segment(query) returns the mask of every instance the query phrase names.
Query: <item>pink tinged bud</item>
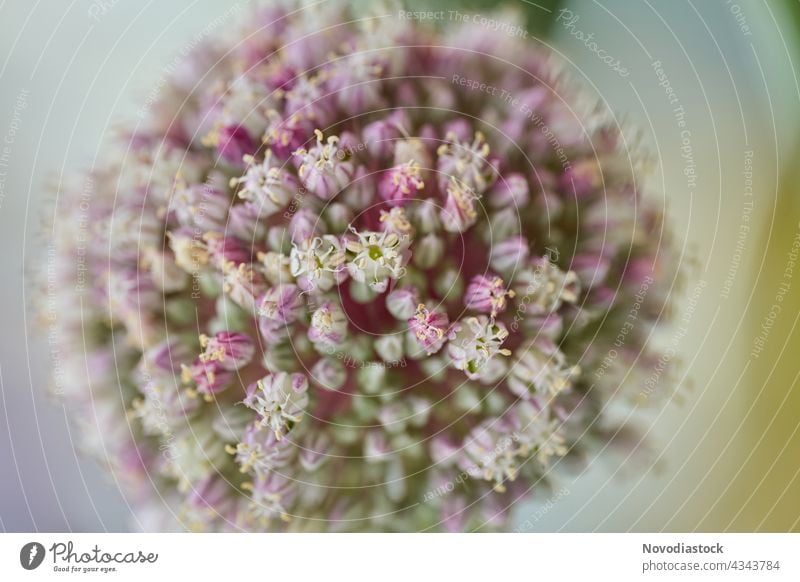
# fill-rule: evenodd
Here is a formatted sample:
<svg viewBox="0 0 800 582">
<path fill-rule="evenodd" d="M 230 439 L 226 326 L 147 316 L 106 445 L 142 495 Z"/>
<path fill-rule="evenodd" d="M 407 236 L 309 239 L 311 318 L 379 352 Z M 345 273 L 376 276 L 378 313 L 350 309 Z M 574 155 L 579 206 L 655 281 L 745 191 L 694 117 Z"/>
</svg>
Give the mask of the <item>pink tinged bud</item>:
<svg viewBox="0 0 800 582">
<path fill-rule="evenodd" d="M 442 225 L 447 232 L 462 233 L 471 227 L 476 221 L 478 217 L 478 212 L 476 208 L 478 197 L 474 191 L 469 188 L 469 186 L 453 177 L 449 185 L 446 190 L 445 204 L 440 213 Z"/>
<path fill-rule="evenodd" d="M 216 394 L 226 389 L 234 378 L 234 373 L 224 368 L 219 360 L 212 360 L 205 362 L 198 358 L 190 367 L 182 366 L 182 380 L 185 384 L 194 383 L 198 393 L 205 395 L 207 399 Z"/>
<path fill-rule="evenodd" d="M 149 367 L 152 366 L 158 371 L 173 373 L 178 373 L 181 369 L 181 363 L 189 360 L 192 356 L 190 350 L 182 343 L 175 339 L 164 341 L 149 349 L 143 355 L 142 361 L 148 374 L 150 373 Z"/>
<path fill-rule="evenodd" d="M 302 312 L 304 305 L 301 297 L 300 290 L 296 285 L 290 284 L 282 284 L 271 288 L 258 300 L 258 313 L 261 318 L 278 326 L 284 326 L 297 320 Z"/>
<path fill-rule="evenodd" d="M 218 333 L 211 337 L 200 335 L 200 344 L 204 351 L 199 357 L 200 361 L 204 363 L 218 362 L 221 368 L 228 371 L 235 371 L 247 365 L 252 359 L 255 352 L 255 346 L 249 336 L 239 332 L 224 331 Z"/>
<path fill-rule="evenodd" d="M 170 204 L 180 225 L 192 229 L 198 229 L 202 231 L 223 231 L 227 223 L 227 217 L 231 204 L 230 196 L 224 192 L 207 184 L 180 187 L 176 189 Z"/>
<path fill-rule="evenodd" d="M 598 254 L 583 254 L 574 256 L 569 266 L 577 275 L 583 287 L 590 288 L 600 285 L 607 277 L 610 266 L 610 260 Z"/>
<path fill-rule="evenodd" d="M 446 467 L 453 466 L 458 458 L 461 448 L 459 444 L 452 441 L 449 437 L 439 435 L 433 438 L 430 445 L 430 451 L 431 457 L 437 467 Z"/>
<path fill-rule="evenodd" d="M 266 285 L 261 276 L 249 265 L 242 263 L 236 266 L 235 263 L 229 262 L 224 267 L 224 274 L 223 291 L 238 305 L 247 311 L 252 312 L 256 310 L 256 299 L 266 291 Z"/>
<path fill-rule="evenodd" d="M 262 221 L 262 217 L 256 204 L 251 202 L 246 202 L 231 207 L 228 222 L 229 232 L 238 238 L 251 243 L 255 241 L 263 238 L 266 232 L 266 227 Z"/>
<path fill-rule="evenodd" d="M 411 287 L 396 289 L 389 293 L 386 299 L 386 306 L 389 312 L 397 319 L 402 321 L 406 321 L 410 319 L 415 315 L 419 301 L 417 290 Z"/>
<path fill-rule="evenodd" d="M 320 218 L 318 214 L 309 208 L 301 208 L 291 218 L 288 231 L 292 241 L 302 241 L 307 239 L 311 239 L 322 234 L 324 224 L 320 222 Z"/>
<path fill-rule="evenodd" d="M 408 107 L 417 106 L 421 98 L 420 94 L 415 86 L 410 81 L 400 82 L 400 83 L 395 94 L 395 101 L 398 106 L 403 107 Z"/>
<path fill-rule="evenodd" d="M 283 371 L 266 376 L 249 387 L 243 404 L 255 411 L 259 416 L 256 426 L 260 428 L 269 427 L 274 433 L 278 441 L 282 440 L 291 429 L 302 420 L 308 401 L 307 389 L 308 381 L 304 375 L 298 373 L 290 374 Z"/>
<path fill-rule="evenodd" d="M 317 144 L 309 149 L 301 148 L 294 152 L 298 174 L 305 187 L 324 200 L 328 200 L 334 197 L 347 186 L 354 177 L 355 171 L 353 164 L 349 161 L 347 152 L 339 147 L 339 137 L 330 135 L 324 142 L 324 137 L 321 131 L 315 130 Z"/>
<path fill-rule="evenodd" d="M 330 300 L 326 300 L 322 304 L 312 315 L 308 336 L 313 343 L 324 350 L 332 350 L 342 346 L 341 344 L 347 336 L 348 324 L 347 316 L 338 304 Z"/>
<path fill-rule="evenodd" d="M 194 485 L 188 493 L 186 500 L 187 504 L 194 508 L 204 510 L 214 514 L 224 511 L 225 506 L 232 503 L 230 496 L 230 487 L 225 479 L 215 474 L 206 477 Z"/>
<path fill-rule="evenodd" d="M 141 312 L 159 309 L 159 304 L 163 304 L 163 293 L 157 288 L 148 272 L 131 269 L 109 273 L 108 282 L 108 300 L 111 310 L 124 318 L 138 316 Z"/>
<path fill-rule="evenodd" d="M 499 179 L 490 192 L 488 196 L 488 203 L 490 207 L 498 209 L 509 207 L 516 209 L 524 208 L 529 203 L 529 189 L 527 181 L 522 174 L 513 173 Z"/>
<path fill-rule="evenodd" d="M 339 140 L 338 147 L 342 152 L 339 157 L 351 158 L 355 157 L 357 153 L 364 149 L 363 143 L 361 143 L 356 135 L 348 131 L 344 131 L 339 136 Z"/>
<path fill-rule="evenodd" d="M 264 356 L 274 358 L 279 356 L 278 351 L 273 344 L 277 344 L 285 340 L 291 328 L 286 324 L 282 324 L 266 318 L 258 318 L 258 324 L 259 332 L 264 341 L 271 346 L 271 350 Z M 279 365 L 275 362 L 277 369 L 291 369 Z M 268 364 L 267 369 L 272 369 Z"/>
<path fill-rule="evenodd" d="M 447 134 L 447 143 L 439 147 L 437 151 L 438 156 L 439 184 L 441 190 L 445 191 L 449 189 L 454 181 L 459 184 L 462 190 L 473 193 L 473 197 L 481 195 L 494 180 L 494 171 L 487 159 L 490 149 L 481 132 L 475 132 L 474 138 L 471 143 L 458 138 L 454 133 Z"/>
<path fill-rule="evenodd" d="M 304 75 L 297 79 L 290 90 L 286 93 L 285 111 L 287 115 L 299 114 L 311 119 L 319 126 L 326 127 L 331 116 L 334 105 L 335 94 L 330 94 L 329 87 L 323 87 L 321 81 L 321 75 L 312 77 Z"/>
<path fill-rule="evenodd" d="M 377 416 L 379 421 L 387 432 L 391 434 L 396 434 L 405 430 L 409 415 L 407 407 L 402 402 L 392 402 L 382 407 Z"/>
<path fill-rule="evenodd" d="M 548 188 L 536 195 L 532 203 L 532 207 L 540 217 L 540 221 L 544 224 L 552 223 L 556 221 L 562 216 L 564 207 L 564 201 L 555 193 Z"/>
<path fill-rule="evenodd" d="M 464 371 L 468 378 L 475 380 L 480 379 L 488 362 L 497 355 L 507 356 L 511 354 L 510 350 L 501 348 L 509 333 L 503 324 L 485 316 L 471 317 L 458 323 L 457 332 L 448 345 L 448 353 L 452 366 L 456 369 Z"/>
<path fill-rule="evenodd" d="M 309 472 L 314 472 L 320 468 L 328 459 L 326 452 L 330 445 L 330 440 L 325 434 L 317 434 L 306 437 L 300 447 L 300 451 L 298 455 L 298 459 L 303 469 Z"/>
<path fill-rule="evenodd" d="M 323 388 L 327 390 L 335 391 L 342 387 L 347 378 L 347 372 L 343 364 L 340 360 L 329 357 L 323 357 L 311 368 L 311 376 L 314 382 Z"/>
<path fill-rule="evenodd" d="M 382 462 L 388 459 L 391 451 L 386 434 L 383 430 L 370 430 L 364 439 L 364 455 L 366 463 L 375 463 Z"/>
<path fill-rule="evenodd" d="M 450 338 L 452 333 L 447 315 L 443 310 L 437 308 L 433 310 L 428 309 L 425 304 L 420 303 L 417 307 L 414 317 L 408 320 L 409 329 L 420 347 L 425 350 L 428 355 L 432 355 L 442 349 L 446 341 Z"/>
<path fill-rule="evenodd" d="M 521 218 L 519 210 L 511 207 L 509 207 L 493 212 L 490 216 L 490 226 L 485 232 L 485 239 L 488 244 L 493 244 L 494 241 L 503 240 L 519 235 L 522 229 Z"/>
<path fill-rule="evenodd" d="M 203 236 L 211 263 L 221 270 L 224 270 L 226 265 L 230 263 L 237 265 L 251 262 L 252 256 L 250 244 L 233 236 L 227 236 L 214 232 L 209 232 Z"/>
<path fill-rule="evenodd" d="M 401 111 L 395 111 L 384 119 L 370 123 L 364 127 L 362 134 L 363 140 L 371 157 L 386 158 L 394 151 L 395 147 L 396 141 L 401 135 L 400 128 L 408 125 L 406 115 Z"/>
<path fill-rule="evenodd" d="M 356 48 L 346 59 L 341 60 L 334 64 L 330 82 L 330 90 L 336 93 L 338 106 L 349 115 L 353 115 L 378 109 L 385 106 L 385 102 L 379 81 L 383 70 L 383 66 L 370 51 L 360 51 Z"/>
<path fill-rule="evenodd" d="M 249 155 L 254 153 L 258 150 L 259 144 L 249 133 L 243 126 L 226 125 L 218 130 L 217 142 L 216 146 L 220 156 L 228 163 L 235 166 L 241 166 L 245 155 Z"/>
<path fill-rule="evenodd" d="M 487 313 L 494 317 L 503 312 L 507 306 L 507 298 L 513 298 L 515 294 L 514 290 L 507 289 L 501 277 L 493 275 L 477 275 L 472 278 L 467 288 L 465 299 L 465 306 L 469 309 L 483 313 Z"/>
<path fill-rule="evenodd" d="M 390 169 L 383 175 L 379 183 L 379 194 L 385 201 L 392 205 L 404 205 L 411 200 L 421 197 L 420 193 L 424 187 L 424 183 L 421 177 L 421 170 L 419 165 L 414 161 L 410 161 Z"/>
<path fill-rule="evenodd" d="M 349 207 L 354 210 L 363 210 L 370 206 L 374 201 L 377 188 L 373 176 L 370 176 L 364 166 L 360 166 L 356 169 L 354 178 L 352 182 L 342 194 L 342 201 Z"/>
<path fill-rule="evenodd" d="M 374 348 L 377 355 L 385 362 L 392 364 L 400 364 L 404 354 L 403 338 L 401 334 L 389 334 L 377 338 L 374 343 Z"/>
<path fill-rule="evenodd" d="M 500 273 L 505 276 L 511 275 L 523 267 L 529 256 L 529 245 L 527 239 L 522 236 L 515 236 L 492 246 L 489 259 L 491 267 Z"/>
<path fill-rule="evenodd" d="M 536 334 L 552 341 L 556 341 L 561 335 L 563 331 L 563 321 L 561 316 L 555 313 L 551 313 L 543 316 L 536 316 L 526 319 L 525 323 L 527 328 L 531 330 Z"/>
<path fill-rule="evenodd" d="M 251 156 L 246 156 L 245 161 L 248 165 L 245 175 L 231 180 L 231 186 L 240 186 L 238 197 L 253 203 L 261 216 L 269 216 L 283 209 L 290 201 L 297 191 L 299 185 L 296 179 L 288 170 L 284 163 L 274 158 L 272 150 L 268 150 L 263 162 L 259 163 Z"/>
</svg>

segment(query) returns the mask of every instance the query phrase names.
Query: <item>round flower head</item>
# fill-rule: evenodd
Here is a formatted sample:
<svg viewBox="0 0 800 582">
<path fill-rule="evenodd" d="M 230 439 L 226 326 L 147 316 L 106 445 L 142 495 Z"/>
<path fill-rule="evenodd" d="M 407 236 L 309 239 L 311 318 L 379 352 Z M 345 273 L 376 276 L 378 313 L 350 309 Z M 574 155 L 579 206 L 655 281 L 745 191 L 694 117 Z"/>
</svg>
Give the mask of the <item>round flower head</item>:
<svg viewBox="0 0 800 582">
<path fill-rule="evenodd" d="M 144 122 L 129 130 L 88 177 L 94 194 L 88 202 L 80 185 L 61 188 L 52 268 L 59 290 L 58 330 L 64 399 L 93 450 L 130 490 L 130 502 L 160 516 L 159 527 L 214 531 L 507 530 L 516 503 L 546 486 L 565 455 L 581 459 L 617 440 L 619 406 L 639 406 L 621 378 L 641 378 L 659 358 L 645 343 L 664 309 L 673 260 L 663 217 L 640 191 L 639 154 L 623 150 L 622 132 L 584 89 L 573 87 L 552 54 L 476 23 L 451 21 L 438 28 L 399 17 L 394 6 L 281 0 L 199 42 L 151 104 Z M 473 89 L 483 84 L 500 89 L 507 98 Z"/>
</svg>

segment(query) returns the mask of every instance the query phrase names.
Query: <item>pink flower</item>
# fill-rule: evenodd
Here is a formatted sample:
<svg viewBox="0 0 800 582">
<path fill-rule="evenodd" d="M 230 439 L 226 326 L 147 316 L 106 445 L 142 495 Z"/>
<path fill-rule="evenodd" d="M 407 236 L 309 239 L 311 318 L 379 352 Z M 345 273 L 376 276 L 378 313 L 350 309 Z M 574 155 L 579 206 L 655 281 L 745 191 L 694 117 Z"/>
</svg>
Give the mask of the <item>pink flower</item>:
<svg viewBox="0 0 800 582">
<path fill-rule="evenodd" d="M 199 359 L 204 363 L 217 362 L 223 370 L 234 371 L 247 365 L 252 359 L 255 352 L 255 346 L 250 338 L 243 333 L 226 331 L 218 333 L 211 337 L 200 335 L 200 344 L 204 350 Z"/>
<path fill-rule="evenodd" d="M 408 326 L 414 338 L 422 349 L 429 355 L 433 354 L 439 351 L 450 337 L 452 332 L 447 314 L 437 308 L 431 310 L 424 304 L 420 303 L 417 307 L 414 317 L 408 320 Z"/>
<path fill-rule="evenodd" d="M 506 288 L 502 278 L 492 275 L 476 275 L 470 282 L 467 288 L 465 298 L 465 304 L 467 308 L 478 311 L 482 313 L 489 313 L 493 317 L 504 311 L 507 306 L 507 298 L 514 298 L 515 292 Z"/>
</svg>

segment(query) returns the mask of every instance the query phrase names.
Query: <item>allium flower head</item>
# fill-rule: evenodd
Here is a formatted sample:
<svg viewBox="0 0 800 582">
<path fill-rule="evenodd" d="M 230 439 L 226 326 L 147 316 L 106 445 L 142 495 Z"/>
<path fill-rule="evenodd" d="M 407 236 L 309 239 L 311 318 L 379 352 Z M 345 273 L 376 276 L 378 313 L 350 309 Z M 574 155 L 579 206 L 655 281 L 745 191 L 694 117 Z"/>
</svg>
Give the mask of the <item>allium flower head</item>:
<svg viewBox="0 0 800 582">
<path fill-rule="evenodd" d="M 149 107 L 148 113 L 90 174 L 93 196 L 86 202 L 80 188 L 62 187 L 56 235 L 56 262 L 66 308 L 56 320 L 70 377 L 65 399 L 82 427 L 101 423 L 87 434 L 87 447 L 103 457 L 130 488 L 132 502 L 164 520 L 153 526 L 211 530 L 463 530 L 507 528 L 514 505 L 545 485 L 564 457 L 613 440 L 620 425 L 606 410 L 633 400 L 619 378 L 638 379 L 657 358 L 645 341 L 663 309 L 671 256 L 661 214 L 638 190 L 640 181 L 623 133 L 583 89 L 572 86 L 551 54 L 475 23 L 453 21 L 438 29 L 399 16 L 396 5 L 352 5 L 336 0 L 306 6 L 300 0 L 272 2 L 238 26 L 202 40 Z M 476 89 L 482 85 L 501 89 L 508 99 Z"/>
</svg>

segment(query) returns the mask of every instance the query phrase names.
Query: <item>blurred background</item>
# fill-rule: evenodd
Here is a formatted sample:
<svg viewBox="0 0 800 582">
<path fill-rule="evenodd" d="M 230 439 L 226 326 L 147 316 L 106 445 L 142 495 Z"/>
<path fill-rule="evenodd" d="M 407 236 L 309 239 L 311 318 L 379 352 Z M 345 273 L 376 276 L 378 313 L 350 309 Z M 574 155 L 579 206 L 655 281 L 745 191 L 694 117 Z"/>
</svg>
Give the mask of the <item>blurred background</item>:
<svg viewBox="0 0 800 582">
<path fill-rule="evenodd" d="M 674 314 L 685 332 L 672 330 L 660 341 L 677 343 L 679 356 L 673 360 L 678 380 L 650 417 L 651 451 L 645 463 L 603 455 L 580 469 L 559 475 L 554 491 L 516 510 L 519 531 L 800 531 L 800 417 L 799 360 L 800 268 L 790 264 L 793 239 L 800 234 L 799 164 L 800 86 L 798 79 L 800 4 L 795 1 L 589 0 L 522 2 L 507 3 L 525 14 L 529 35 L 562 55 L 568 71 L 614 111 L 620 123 L 641 128 L 641 140 L 653 155 L 653 172 L 647 187 L 666 202 L 685 269 L 685 280 L 674 292 Z M 65 171 L 88 166 L 102 151 L 103 139 L 120 119 L 133 119 L 143 99 L 168 73 L 170 64 L 207 24 L 231 17 L 231 4 L 211 1 L 45 0 L 34 2 L 0 2 L 0 427 L 0 528 L 4 531 L 119 531 L 128 529 L 130 508 L 102 470 L 79 456 L 62 406 L 46 396 L 51 372 L 47 336 L 31 309 L 29 264 L 45 253 L 42 220 L 49 184 Z M 416 2 L 425 10 L 489 11 L 493 2 L 432 2 Z"/>
</svg>

